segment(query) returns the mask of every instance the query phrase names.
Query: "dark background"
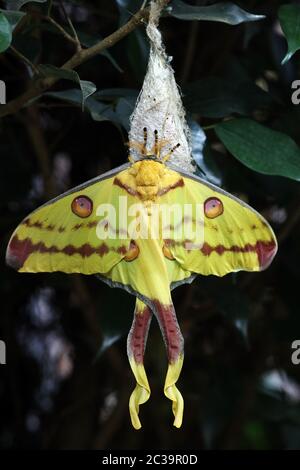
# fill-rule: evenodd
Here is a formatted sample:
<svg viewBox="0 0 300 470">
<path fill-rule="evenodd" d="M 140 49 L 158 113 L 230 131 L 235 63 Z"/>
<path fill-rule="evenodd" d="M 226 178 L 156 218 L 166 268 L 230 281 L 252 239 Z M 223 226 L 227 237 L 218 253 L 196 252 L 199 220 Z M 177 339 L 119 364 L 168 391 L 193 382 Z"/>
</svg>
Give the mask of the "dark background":
<svg viewBox="0 0 300 470">
<path fill-rule="evenodd" d="M 60 99 L 43 95 L 36 102 L 0 120 L 1 271 L 0 276 L 0 337 L 7 345 L 7 365 L 0 365 L 0 449 L 144 449 L 148 447 L 171 449 L 300 449 L 300 367 L 291 363 L 291 343 L 300 337 L 299 287 L 300 235 L 299 183 L 288 178 L 261 174 L 246 167 L 226 150 L 210 126 L 229 116 L 247 116 L 291 137 L 299 144 L 300 108 L 291 103 L 291 81 L 299 76 L 299 54 L 284 66 L 280 64 L 286 50 L 286 42 L 278 27 L 278 8 L 285 2 L 248 0 L 238 2 L 245 10 L 266 15 L 266 20 L 233 26 L 215 22 L 184 21 L 168 16 L 161 19 L 161 28 L 190 117 L 205 129 L 207 140 L 204 156 L 197 154 L 200 174 L 247 201 L 270 221 L 279 239 L 279 251 L 271 267 L 263 273 L 238 273 L 221 278 L 199 277 L 189 286 L 181 286 L 172 295 L 185 340 L 185 362 L 179 385 L 185 400 L 184 422 L 180 431 L 173 428 L 170 402 L 162 395 L 167 363 L 163 343 L 156 322 L 151 325 L 145 364 L 152 391 L 151 399 L 140 411 L 143 428 L 137 432 L 131 428 L 128 410 L 128 400 L 134 385 L 126 354 L 126 336 L 132 320 L 134 298 L 119 289 L 111 289 L 93 277 L 61 274 L 19 274 L 5 266 L 5 249 L 12 231 L 29 212 L 51 197 L 126 161 L 128 118 L 146 70 L 148 47 L 142 26 L 109 49 L 110 56 L 98 55 L 76 69 L 81 79 L 93 81 L 106 97 L 98 97 L 98 104 L 114 113 L 114 121 L 98 110 L 96 121 L 87 110 L 83 113 L 75 100 L 64 100 L 77 85 L 62 79 L 50 91 L 61 91 Z M 15 31 L 13 45 L 35 64 L 60 65 L 74 53 L 74 46 L 39 16 L 47 10 L 47 4 L 30 3 L 22 8 L 28 13 L 25 22 Z M 64 1 L 65 9 L 78 32 L 87 33 L 94 42 L 114 31 L 140 8 L 142 1 L 121 2 L 99 0 L 95 1 Z M 0 78 L 6 82 L 8 101 L 23 92 L 32 80 L 30 68 L 9 49 L 0 56 Z M 242 77 L 264 88 L 266 93 L 255 97 L 247 87 L 235 90 Z M 53 1 L 52 16 L 66 28 L 67 21 L 60 2 Z M 245 105 L 241 113 L 235 111 L 236 102 L 241 99 Z M 196 2 L 201 5 L 219 2 Z M 114 88 L 119 92 L 102 92 Z"/>
</svg>

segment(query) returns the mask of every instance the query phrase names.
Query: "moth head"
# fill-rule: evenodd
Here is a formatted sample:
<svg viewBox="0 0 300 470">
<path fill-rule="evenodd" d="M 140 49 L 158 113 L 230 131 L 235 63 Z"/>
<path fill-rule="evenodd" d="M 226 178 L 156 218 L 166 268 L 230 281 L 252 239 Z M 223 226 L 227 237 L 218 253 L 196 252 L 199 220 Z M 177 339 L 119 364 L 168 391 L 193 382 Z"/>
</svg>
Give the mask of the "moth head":
<svg viewBox="0 0 300 470">
<path fill-rule="evenodd" d="M 159 137 L 158 131 L 155 128 L 154 133 L 154 142 L 151 148 L 149 148 L 148 143 L 148 131 L 146 127 L 143 130 L 143 142 L 135 141 L 130 141 L 126 144 L 130 148 L 135 150 L 141 155 L 139 160 L 153 160 L 162 163 L 166 162 L 177 148 L 180 147 L 180 143 L 175 143 L 177 144 L 170 148 L 170 141 Z M 129 154 L 129 160 L 134 164 L 135 159 Z"/>
</svg>

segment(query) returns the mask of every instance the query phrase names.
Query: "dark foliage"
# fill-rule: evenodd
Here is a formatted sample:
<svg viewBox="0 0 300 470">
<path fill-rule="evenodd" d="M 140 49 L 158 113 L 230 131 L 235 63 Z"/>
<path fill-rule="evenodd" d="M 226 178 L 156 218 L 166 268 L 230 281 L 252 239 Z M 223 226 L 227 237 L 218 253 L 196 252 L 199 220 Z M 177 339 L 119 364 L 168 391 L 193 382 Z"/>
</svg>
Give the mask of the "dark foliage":
<svg viewBox="0 0 300 470">
<path fill-rule="evenodd" d="M 52 196 L 125 162 L 128 120 L 146 71 L 148 48 L 143 26 L 135 29 L 111 48 L 82 63 L 76 70 L 79 76 L 66 76 L 23 107 L 0 119 L 0 146 L 1 154 L 0 187 L 1 206 L 0 339 L 6 341 L 7 365 L 0 365 L 0 448 L 68 449 L 113 448 L 154 448 L 283 449 L 300 448 L 300 366 L 292 363 L 292 342 L 300 338 L 299 286 L 300 278 L 300 187 L 300 106 L 293 104 L 291 83 L 299 76 L 300 61 L 298 52 L 281 66 L 288 44 L 279 27 L 279 17 L 293 53 L 297 48 L 293 21 L 300 18 L 300 2 L 247 0 L 237 2 L 245 11 L 267 16 L 260 20 L 231 25 L 222 22 L 179 19 L 167 13 L 161 21 L 161 28 L 183 95 L 195 141 L 194 155 L 199 174 L 246 200 L 269 220 L 278 236 L 279 252 L 272 266 L 266 272 L 255 274 L 241 273 L 229 275 L 222 279 L 198 277 L 191 285 L 178 288 L 173 297 L 186 344 L 185 362 L 180 384 L 185 400 L 185 415 L 182 430 L 173 429 L 170 404 L 162 393 L 166 362 L 163 344 L 156 323 L 152 324 L 146 356 L 146 365 L 152 390 L 151 400 L 141 410 L 143 428 L 138 433 L 131 428 L 128 411 L 128 399 L 134 385 L 126 355 L 126 336 L 132 318 L 134 299 L 119 289 L 112 290 L 93 277 L 58 274 L 20 275 L 4 265 L 5 249 L 12 231 L 26 214 Z M 74 37 L 67 16 L 71 19 L 82 45 L 90 46 L 118 29 L 141 7 L 142 0 L 120 1 L 105 0 L 87 1 L 27 2 L 21 9 L 27 15 L 20 18 L 10 41 L 4 13 L 0 13 L 0 77 L 6 84 L 8 103 L 31 86 L 40 63 L 59 67 L 75 53 L 76 44 L 60 33 L 57 27 L 45 17 L 48 13 Z M 84 113 L 78 79 L 96 84 L 97 92 L 86 100 Z M 216 1 L 185 2 L 200 7 L 221 3 Z M 22 2 L 7 2 L 1 5 L 15 11 Z M 204 149 L 196 145 L 203 132 L 207 135 Z M 174 0 L 171 4 L 179 17 L 181 4 Z M 40 68 L 38 73 L 50 74 L 49 69 Z M 85 82 L 80 86 L 87 93 Z M 25 62 L 20 53 L 32 63 Z"/>
</svg>

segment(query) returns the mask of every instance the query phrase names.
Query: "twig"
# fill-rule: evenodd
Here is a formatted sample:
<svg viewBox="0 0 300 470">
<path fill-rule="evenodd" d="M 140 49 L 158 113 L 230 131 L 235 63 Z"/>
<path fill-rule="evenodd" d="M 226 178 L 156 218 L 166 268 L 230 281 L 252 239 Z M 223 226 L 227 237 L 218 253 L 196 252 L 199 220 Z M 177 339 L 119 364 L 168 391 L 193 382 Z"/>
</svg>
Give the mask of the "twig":
<svg viewBox="0 0 300 470">
<path fill-rule="evenodd" d="M 49 1 L 47 12 L 47 16 L 48 16 L 50 17 L 53 4 L 53 2 L 54 1 L 50 0 Z"/>
<path fill-rule="evenodd" d="M 36 66 L 25 56 L 13 46 L 11 44 L 10 48 L 11 50 L 18 58 L 29 66 L 33 73 L 34 74 L 38 74 L 39 72 Z"/>
<path fill-rule="evenodd" d="M 73 55 L 61 68 L 65 70 L 72 70 L 98 54 L 111 47 L 125 37 L 137 27 L 140 26 L 149 14 L 149 9 L 141 9 L 124 25 L 116 31 L 99 42 L 87 49 L 83 49 Z M 32 84 L 24 93 L 7 103 L 8 104 L 0 106 L 0 117 L 2 117 L 13 114 L 20 110 L 27 102 L 39 96 L 39 95 L 59 81 L 59 77 L 45 77 L 47 78 L 36 79 Z"/>
<path fill-rule="evenodd" d="M 64 4 L 62 0 L 59 0 L 59 2 L 63 11 L 65 17 L 73 33 L 75 44 L 76 42 L 77 51 L 79 51 L 82 49 L 81 44 L 79 39 L 75 28 L 70 18 L 65 9 Z"/>
<path fill-rule="evenodd" d="M 78 38 L 76 39 L 69 34 L 58 22 L 51 17 L 49 16 L 42 16 L 42 18 L 50 23 L 57 28 L 58 31 L 70 42 L 76 46 L 76 49 L 78 46 Z M 81 49 L 81 44 L 80 47 Z"/>
</svg>

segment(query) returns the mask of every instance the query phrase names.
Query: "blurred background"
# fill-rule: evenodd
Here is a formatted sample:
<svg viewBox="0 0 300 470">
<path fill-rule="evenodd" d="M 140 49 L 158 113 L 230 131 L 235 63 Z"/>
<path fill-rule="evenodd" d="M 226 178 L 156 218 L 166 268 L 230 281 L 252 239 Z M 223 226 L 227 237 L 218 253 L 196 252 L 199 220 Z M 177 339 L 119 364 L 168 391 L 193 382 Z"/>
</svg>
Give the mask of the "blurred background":
<svg viewBox="0 0 300 470">
<path fill-rule="evenodd" d="M 32 87 L 38 77 L 56 76 L 57 82 L 50 88 L 35 92 L 20 110 L 0 104 L 0 188 L 1 206 L 0 339 L 6 342 L 6 365 L 0 365 L 0 449 L 243 449 L 300 449 L 300 366 L 292 363 L 292 342 L 300 338 L 299 284 L 300 280 L 300 148 L 300 105 L 292 103 L 292 82 L 299 77 L 300 55 L 295 53 L 300 46 L 300 38 L 295 25 L 300 22 L 300 2 L 248 0 L 225 6 L 216 1 L 171 1 L 160 25 L 182 94 L 192 132 L 193 154 L 199 175 L 248 202 L 267 218 L 278 236 L 279 251 L 271 267 L 263 273 L 236 273 L 223 278 L 199 277 L 190 285 L 177 288 L 172 294 L 185 341 L 185 361 L 179 387 L 185 399 L 184 423 L 180 430 L 173 428 L 170 402 L 162 394 L 167 363 L 163 342 L 155 320 L 151 325 L 145 363 L 152 391 L 151 399 L 140 411 L 143 428 L 137 432 L 131 428 L 128 410 L 128 400 L 135 384 L 127 361 L 126 338 L 132 319 L 135 298 L 118 289 L 111 289 L 93 277 L 61 274 L 19 274 L 5 266 L 5 249 L 13 230 L 26 215 L 51 197 L 125 162 L 127 158 L 126 142 L 130 116 L 146 70 L 149 49 L 143 26 L 135 28 L 112 47 L 84 62 L 76 69 L 78 76 L 65 76 L 58 68 L 74 54 L 79 41 L 83 48 L 90 47 L 129 21 L 142 5 L 142 0 L 46 1 L 16 1 L 0 2 L 0 79 L 5 82 L 8 103 Z M 85 81 L 92 82 L 98 90 L 81 104 L 93 86 Z"/>
</svg>

